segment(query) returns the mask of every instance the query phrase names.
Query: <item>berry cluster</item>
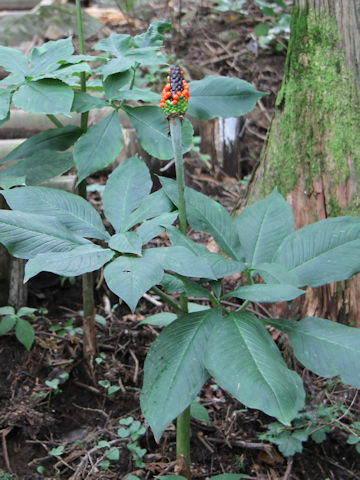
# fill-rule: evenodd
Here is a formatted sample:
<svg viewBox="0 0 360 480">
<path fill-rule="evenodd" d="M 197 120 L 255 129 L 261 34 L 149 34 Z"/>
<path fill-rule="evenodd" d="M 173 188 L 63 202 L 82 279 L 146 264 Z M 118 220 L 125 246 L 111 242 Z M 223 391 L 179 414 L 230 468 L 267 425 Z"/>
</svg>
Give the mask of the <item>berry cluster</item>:
<svg viewBox="0 0 360 480">
<path fill-rule="evenodd" d="M 166 116 L 173 114 L 177 115 L 184 114 L 188 107 L 188 101 L 190 96 L 188 83 L 183 78 L 184 72 L 178 67 L 175 66 L 168 70 L 169 75 L 167 78 L 168 83 L 167 83 L 162 92 L 162 96 L 160 104 L 160 107 L 163 108 Z"/>
</svg>

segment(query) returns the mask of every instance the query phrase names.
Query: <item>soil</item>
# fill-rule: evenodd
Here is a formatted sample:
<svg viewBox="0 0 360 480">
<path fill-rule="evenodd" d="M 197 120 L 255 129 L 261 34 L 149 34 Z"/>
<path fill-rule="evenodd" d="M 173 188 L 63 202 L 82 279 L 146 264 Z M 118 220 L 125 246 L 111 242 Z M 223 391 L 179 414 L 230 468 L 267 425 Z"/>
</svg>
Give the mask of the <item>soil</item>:
<svg viewBox="0 0 360 480">
<path fill-rule="evenodd" d="M 0 453 L 0 479 L 38 480 L 125 479 L 130 473 L 144 480 L 175 472 L 175 426 L 171 424 L 157 444 L 141 413 L 139 403 L 139 394 L 142 384 L 142 368 L 147 351 L 159 332 L 159 328 L 137 325 L 146 316 L 166 310 L 167 306 L 159 306 L 159 299 L 151 295 L 142 299 L 134 315 L 108 290 L 100 272 L 95 277 L 97 311 L 107 322 L 97 326 L 97 341 L 98 355 L 92 366 L 86 365 L 82 353 L 81 318 L 81 280 L 61 286 L 60 279 L 55 275 L 42 273 L 30 281 L 28 305 L 40 309 L 35 322 L 36 338 L 30 353 L 11 335 L 0 336 L 0 431 L 2 435 Z M 343 404 L 346 410 L 328 421 L 327 439 L 318 444 L 311 440 L 304 443 L 303 452 L 290 457 L 283 456 L 274 444 L 259 437 L 274 420 L 258 411 L 246 408 L 209 380 L 199 395 L 210 416 L 211 424 L 192 419 L 191 449 L 193 478 L 200 479 L 223 473 L 247 474 L 245 478 L 261 480 L 333 480 L 360 479 L 360 455 L 353 446 L 346 443 L 351 422 L 360 421 L 360 405 L 356 390 L 313 376 L 295 361 L 284 340 L 273 332 L 291 364 L 303 378 L 308 397 L 307 410 L 316 411 L 316 405 L 324 408 Z M 237 76 L 254 84 L 258 90 L 269 92 L 248 117 L 242 140 L 242 152 L 247 174 L 251 172 L 258 159 L 271 120 L 276 94 L 280 86 L 286 53 L 276 51 L 273 45 L 264 51 L 258 47 L 253 27 L 264 20 L 260 10 L 250 2 L 245 3 L 246 16 L 233 12 L 215 13 L 209 2 L 184 1 L 179 3 L 162 2 L 150 3 L 131 14 L 133 24 L 107 27 L 113 31 L 137 33 L 144 31 L 148 23 L 165 17 L 173 22 L 174 31 L 166 42 L 167 52 L 178 58 L 194 80 L 208 73 Z M 213 197 L 231 210 L 245 190 L 247 183 L 227 175 L 218 168 L 211 170 L 197 157 L 193 156 L 186 159 L 187 181 L 189 185 Z M 145 450 L 144 466 L 137 466 L 127 445 L 129 440 L 118 437 L 119 420 L 132 416 L 147 428 L 138 443 Z M 119 458 L 105 465 L 104 448 L 96 448 L 100 441 L 106 441 L 119 450 Z M 119 388 L 114 395 L 109 395 L 106 388 L 99 383 L 105 380 Z M 106 172 L 91 180 L 106 181 Z M 56 379 L 61 380 L 57 389 L 52 388 Z M 97 206 L 97 199 L 94 194 L 90 200 Z M 204 242 L 211 246 L 211 239 L 203 238 Z M 92 38 L 88 48 L 95 42 Z"/>
</svg>

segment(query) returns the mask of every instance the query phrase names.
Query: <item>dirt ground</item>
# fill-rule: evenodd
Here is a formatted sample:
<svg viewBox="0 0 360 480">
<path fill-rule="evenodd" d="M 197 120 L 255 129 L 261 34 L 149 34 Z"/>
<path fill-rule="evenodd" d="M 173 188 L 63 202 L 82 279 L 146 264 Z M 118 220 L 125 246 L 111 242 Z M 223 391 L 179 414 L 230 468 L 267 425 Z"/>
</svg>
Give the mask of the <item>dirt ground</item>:
<svg viewBox="0 0 360 480">
<path fill-rule="evenodd" d="M 82 350 L 81 321 L 81 284 L 78 278 L 73 286 L 67 281 L 62 287 L 58 276 L 42 273 L 30 281 L 28 306 L 41 309 L 35 321 L 36 340 L 29 354 L 11 334 L 0 337 L 0 480 L 36 480 L 125 479 L 130 473 L 142 480 L 152 479 L 159 475 L 175 473 L 175 425 L 169 426 L 157 444 L 140 411 L 139 394 L 142 384 L 142 368 L 147 350 L 161 330 L 151 326 L 137 326 L 147 316 L 168 309 L 152 294 L 142 299 L 134 315 L 107 288 L 100 271 L 95 278 L 97 311 L 107 322 L 97 326 L 98 356 L 91 370 L 83 361 Z M 283 456 L 276 446 L 258 437 L 274 419 L 245 407 L 209 380 L 200 394 L 201 404 L 207 408 L 211 424 L 192 419 L 192 478 L 201 479 L 224 473 L 247 474 L 244 478 L 262 480 L 337 480 L 360 479 L 360 454 L 347 441 L 344 425 L 351 427 L 351 422 L 360 421 L 360 403 L 355 390 L 314 376 L 297 363 L 289 351 L 288 360 L 305 381 L 309 411 L 317 404 L 325 408 L 342 403 L 346 410 L 328 421 L 328 438 L 319 445 L 312 440 L 305 442 L 303 452 L 290 457 Z M 216 13 L 207 1 L 185 1 L 179 2 L 152 2 L 130 14 L 133 23 L 129 25 L 107 25 L 108 30 L 134 33 L 145 31 L 149 22 L 165 18 L 173 23 L 174 30 L 166 42 L 166 50 L 196 79 L 211 73 L 238 77 L 253 83 L 258 90 L 268 92 L 252 113 L 248 115 L 242 138 L 241 151 L 246 173 L 250 173 L 257 161 L 270 124 L 276 95 L 281 83 L 285 54 L 272 48 L 264 50 L 258 47 L 254 31 L 255 26 L 264 20 L 260 10 L 250 2 L 246 3 L 247 16 L 231 13 Z M 212 171 L 196 155 L 186 158 L 187 180 L 189 185 L 213 197 L 231 210 L 245 190 L 244 178 L 235 178 L 227 175 L 218 168 Z M 128 440 L 118 436 L 119 420 L 131 416 L 142 423 L 147 430 L 139 439 L 139 446 L 145 450 L 143 466 L 137 466 L 128 447 Z M 96 448 L 101 441 L 109 442 L 107 448 L 118 447 L 119 459 L 111 460 L 104 457 L 105 448 Z M 117 386 L 117 391 L 111 396 L 105 385 Z M 105 181 L 106 174 L 94 176 L 93 181 Z M 91 199 L 96 206 L 99 198 L 94 194 Z M 55 379 L 60 379 L 58 387 L 54 388 Z M 102 463 L 109 460 L 108 468 Z"/>
</svg>

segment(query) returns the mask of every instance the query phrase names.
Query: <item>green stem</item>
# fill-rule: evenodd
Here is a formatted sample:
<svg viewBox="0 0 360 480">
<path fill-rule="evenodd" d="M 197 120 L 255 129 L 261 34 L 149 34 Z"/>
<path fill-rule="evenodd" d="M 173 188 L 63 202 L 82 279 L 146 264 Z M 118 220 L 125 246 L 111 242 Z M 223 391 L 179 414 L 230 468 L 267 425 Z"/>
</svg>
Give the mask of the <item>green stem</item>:
<svg viewBox="0 0 360 480">
<path fill-rule="evenodd" d="M 186 236 L 187 228 L 186 212 L 185 201 L 185 187 L 184 172 L 182 150 L 182 123 L 180 117 L 176 117 L 170 120 L 170 130 L 175 159 L 176 173 L 176 177 L 178 188 L 179 202 L 178 206 L 179 214 L 180 231 Z"/>
<path fill-rule="evenodd" d="M 190 469 L 190 406 L 177 417 L 176 436 L 176 448 L 177 462 L 180 469 L 179 475 L 181 475 L 188 479 L 191 478 Z"/>
<path fill-rule="evenodd" d="M 85 48 L 83 30 L 82 13 L 80 0 L 76 0 L 76 7 L 77 27 L 78 31 L 79 49 L 79 53 L 84 56 L 85 53 Z M 87 132 L 88 116 L 89 112 L 85 112 L 81 114 L 81 128 L 85 134 L 86 130 Z M 86 73 L 81 71 L 80 76 L 80 80 L 81 92 L 86 92 Z"/>
<path fill-rule="evenodd" d="M 53 114 L 47 114 L 47 116 L 52 123 L 58 128 L 60 128 L 64 127 L 64 126 L 60 120 L 56 118 Z"/>
<path fill-rule="evenodd" d="M 172 307 L 177 315 L 181 315 L 184 313 L 183 312 L 179 304 L 169 296 L 157 287 L 155 286 L 150 289 L 161 298 Z"/>
</svg>

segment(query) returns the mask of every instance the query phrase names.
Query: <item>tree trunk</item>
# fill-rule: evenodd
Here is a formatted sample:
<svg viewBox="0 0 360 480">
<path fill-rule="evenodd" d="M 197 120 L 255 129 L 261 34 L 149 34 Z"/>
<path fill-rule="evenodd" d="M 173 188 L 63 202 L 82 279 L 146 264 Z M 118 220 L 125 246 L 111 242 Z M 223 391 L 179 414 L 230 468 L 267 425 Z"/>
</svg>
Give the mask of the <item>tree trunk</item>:
<svg viewBox="0 0 360 480">
<path fill-rule="evenodd" d="M 276 101 L 276 110 L 260 162 L 250 183 L 246 202 L 251 203 L 269 194 L 276 185 L 295 211 L 295 228 L 332 216 L 347 215 L 359 215 L 360 193 L 359 177 L 360 171 L 360 113 L 359 104 L 360 82 L 360 0 L 295 0 L 292 16 L 291 33 L 282 86 Z M 360 326 L 360 274 L 349 281 L 308 290 L 305 300 L 298 306 L 302 316 L 317 316 Z"/>
</svg>

